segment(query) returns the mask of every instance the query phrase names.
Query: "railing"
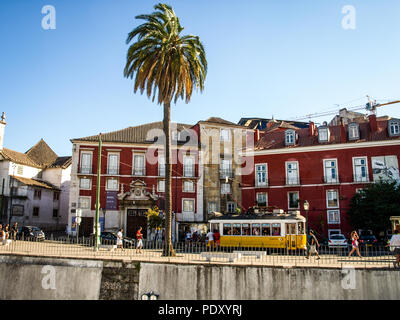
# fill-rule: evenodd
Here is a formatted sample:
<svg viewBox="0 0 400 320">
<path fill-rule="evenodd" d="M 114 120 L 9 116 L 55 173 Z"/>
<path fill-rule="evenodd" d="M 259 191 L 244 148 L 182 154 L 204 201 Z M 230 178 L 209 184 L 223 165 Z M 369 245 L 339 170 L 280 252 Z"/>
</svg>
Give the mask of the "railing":
<svg viewBox="0 0 400 320">
<path fill-rule="evenodd" d="M 145 174 L 145 167 L 143 166 L 144 167 L 140 166 L 142 167 L 135 167 L 133 170 L 133 171 L 132 175 L 137 176 L 144 176 Z"/>
<path fill-rule="evenodd" d="M 261 188 L 266 187 L 268 187 L 269 183 L 269 180 L 267 179 L 266 178 L 264 182 L 261 182 L 256 179 L 255 183 L 255 187 Z"/>
<path fill-rule="evenodd" d="M 119 167 L 117 166 L 111 166 L 107 167 L 107 174 L 110 175 L 118 175 L 119 173 Z"/>
<path fill-rule="evenodd" d="M 84 174 L 91 174 L 92 172 L 92 167 L 90 166 L 80 166 L 79 171 L 79 173 Z"/>
<path fill-rule="evenodd" d="M 98 251 L 94 250 L 94 237 L 80 238 L 65 236 L 56 238 L 51 235 L 45 239 L 40 239 L 33 237 L 18 237 L 16 241 L 10 239 L 0 246 L 0 254 L 13 255 L 46 256 L 50 257 L 104 259 L 127 259 L 142 261 L 172 261 L 178 263 L 226 263 L 246 265 L 261 265 L 270 266 L 309 267 L 341 268 L 347 266 L 355 268 L 376 268 L 395 269 L 395 258 L 388 246 L 360 246 L 361 259 L 355 251 L 352 256 L 347 256 L 352 248 L 347 246 L 335 248 L 323 244 L 317 248 L 318 254 L 309 256 L 307 250 L 301 249 L 280 248 L 252 247 L 242 245 L 229 247 L 209 246 L 205 240 L 204 235 L 195 240 L 183 241 L 172 243 L 176 253 L 176 257 L 168 257 L 163 255 L 164 242 L 160 239 L 150 240 L 143 240 L 143 248 L 136 249 L 137 241 L 125 238 L 122 246 L 118 247 L 115 240 L 109 239 L 102 239 Z"/>
<path fill-rule="evenodd" d="M 363 176 L 355 175 L 354 178 L 354 182 L 369 182 L 369 177 L 367 176 Z"/>
<path fill-rule="evenodd" d="M 297 178 L 286 178 L 286 185 L 300 185 L 300 180 L 297 176 Z"/>
<path fill-rule="evenodd" d="M 226 177 L 231 178 L 235 177 L 234 176 L 234 172 L 231 168 L 229 169 L 221 169 L 219 170 L 220 174 L 220 179 L 225 179 Z"/>
<path fill-rule="evenodd" d="M 334 178 L 324 177 L 323 180 L 324 183 L 329 184 L 336 184 L 340 183 L 339 181 L 339 177 Z"/>
<path fill-rule="evenodd" d="M 184 171 L 183 169 L 184 177 L 194 177 L 195 173 L 195 171 L 194 167 L 185 167 L 184 165 Z"/>
</svg>

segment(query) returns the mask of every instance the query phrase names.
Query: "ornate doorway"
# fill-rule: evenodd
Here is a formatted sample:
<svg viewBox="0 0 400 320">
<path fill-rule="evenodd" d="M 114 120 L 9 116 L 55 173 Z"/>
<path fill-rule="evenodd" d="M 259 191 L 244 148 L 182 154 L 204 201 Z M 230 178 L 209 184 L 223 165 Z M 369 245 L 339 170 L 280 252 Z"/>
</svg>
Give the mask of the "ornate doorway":
<svg viewBox="0 0 400 320">
<path fill-rule="evenodd" d="M 147 234 L 147 224 L 146 209 L 127 209 L 127 222 L 126 233 L 127 237 L 136 238 L 136 234 L 139 227 L 142 227 L 142 230 L 143 238 L 146 238 Z"/>
</svg>

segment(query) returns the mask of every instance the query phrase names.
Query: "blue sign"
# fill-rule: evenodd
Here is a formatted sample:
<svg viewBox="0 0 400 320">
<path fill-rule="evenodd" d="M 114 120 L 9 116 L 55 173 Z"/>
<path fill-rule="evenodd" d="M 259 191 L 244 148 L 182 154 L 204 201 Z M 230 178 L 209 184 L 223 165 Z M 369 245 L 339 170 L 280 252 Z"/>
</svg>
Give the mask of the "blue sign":
<svg viewBox="0 0 400 320">
<path fill-rule="evenodd" d="M 106 209 L 109 210 L 117 210 L 117 196 L 118 192 L 116 191 L 107 191 L 106 194 Z"/>
</svg>

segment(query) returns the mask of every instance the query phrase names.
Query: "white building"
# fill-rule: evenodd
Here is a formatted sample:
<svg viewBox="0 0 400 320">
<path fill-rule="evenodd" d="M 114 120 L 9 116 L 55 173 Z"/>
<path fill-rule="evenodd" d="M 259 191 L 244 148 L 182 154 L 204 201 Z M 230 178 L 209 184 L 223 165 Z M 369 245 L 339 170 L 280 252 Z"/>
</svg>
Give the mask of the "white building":
<svg viewBox="0 0 400 320">
<path fill-rule="evenodd" d="M 3 147 L 4 131 L 6 123 L 4 112 L 0 121 L 0 194 L 1 198 L 0 207 L 0 221 L 4 224 L 17 222 L 21 225 L 32 225 L 40 227 L 46 230 L 64 230 L 67 224 L 71 166 L 71 157 L 59 157 L 42 139 L 34 146 L 24 153 L 22 153 L 9 149 Z"/>
</svg>

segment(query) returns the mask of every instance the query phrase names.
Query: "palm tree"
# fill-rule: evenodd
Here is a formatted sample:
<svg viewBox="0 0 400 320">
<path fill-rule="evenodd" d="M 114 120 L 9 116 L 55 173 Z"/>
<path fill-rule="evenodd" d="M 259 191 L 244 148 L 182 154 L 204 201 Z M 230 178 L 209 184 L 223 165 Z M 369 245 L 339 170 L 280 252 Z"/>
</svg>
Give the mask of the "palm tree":
<svg viewBox="0 0 400 320">
<path fill-rule="evenodd" d="M 194 86 L 203 92 L 207 68 L 207 64 L 204 48 L 198 36 L 188 35 L 180 36 L 183 29 L 172 7 L 161 3 L 154 6 L 155 12 L 147 15 L 139 15 L 135 18 L 146 21 L 129 33 L 126 43 L 133 41 L 128 50 L 126 63 L 124 71 L 124 77 L 134 79 L 134 93 L 140 88 L 141 95 L 146 90 L 147 96 L 154 101 L 157 94 L 157 103 L 164 106 L 163 130 L 165 137 L 165 152 L 166 186 L 165 195 L 166 199 L 166 243 L 163 254 L 167 256 L 175 256 L 171 239 L 171 224 L 172 220 L 171 209 L 172 200 L 171 187 L 171 173 L 172 169 L 171 158 L 170 113 L 170 107 L 172 99 L 176 103 L 179 98 L 184 99 L 187 104 L 190 100 Z"/>
</svg>

